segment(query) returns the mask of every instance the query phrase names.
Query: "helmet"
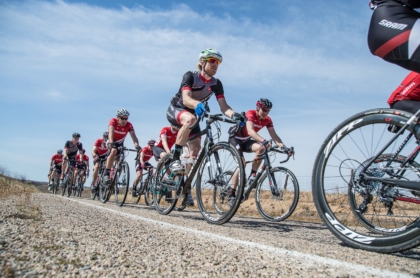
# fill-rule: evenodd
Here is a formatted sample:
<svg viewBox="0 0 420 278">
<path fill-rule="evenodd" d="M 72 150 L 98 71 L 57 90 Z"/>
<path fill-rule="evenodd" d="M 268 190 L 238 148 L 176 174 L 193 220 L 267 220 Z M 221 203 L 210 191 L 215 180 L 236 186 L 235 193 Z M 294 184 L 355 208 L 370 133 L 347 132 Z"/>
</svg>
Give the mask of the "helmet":
<svg viewBox="0 0 420 278">
<path fill-rule="evenodd" d="M 263 98 L 261 98 L 257 101 L 256 106 L 259 107 L 263 108 L 267 108 L 271 109 L 272 107 L 272 102 L 270 100 Z"/>
<path fill-rule="evenodd" d="M 104 132 L 103 135 L 104 137 L 108 137 L 109 132 L 108 134 L 108 132 Z"/>
<path fill-rule="evenodd" d="M 81 149 L 80 151 L 79 149 L 79 153 L 81 150 L 84 154 L 85 153 L 85 149 Z"/>
<path fill-rule="evenodd" d="M 77 132 L 73 133 L 72 137 L 75 138 L 76 137 L 80 138 L 82 136 L 78 133 Z"/>
<path fill-rule="evenodd" d="M 153 145 L 157 142 L 156 141 L 152 139 L 148 141 L 148 145 L 153 146 L 155 146 Z"/>
<path fill-rule="evenodd" d="M 63 152 L 62 148 L 61 150 L 60 148 L 58 151 L 57 149 L 57 154 L 62 154 Z"/>
<path fill-rule="evenodd" d="M 221 53 L 215 49 L 213 49 L 209 48 L 202 51 L 201 52 L 199 55 L 199 59 L 204 58 L 202 59 L 214 58 L 220 60 L 221 63 L 223 60 Z"/>
<path fill-rule="evenodd" d="M 117 117 L 129 116 L 130 114 L 126 109 L 122 108 L 123 109 L 119 109 L 116 114 Z"/>
</svg>

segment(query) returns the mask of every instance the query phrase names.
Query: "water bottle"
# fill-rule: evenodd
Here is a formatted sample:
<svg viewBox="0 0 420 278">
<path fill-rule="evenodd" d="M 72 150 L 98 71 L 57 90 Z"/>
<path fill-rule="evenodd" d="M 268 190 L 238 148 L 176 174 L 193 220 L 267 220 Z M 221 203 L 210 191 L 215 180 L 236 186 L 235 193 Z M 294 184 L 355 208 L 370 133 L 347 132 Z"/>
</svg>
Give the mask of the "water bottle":
<svg viewBox="0 0 420 278">
<path fill-rule="evenodd" d="M 256 173 L 253 174 L 252 173 L 248 180 L 248 186 L 251 186 L 256 178 Z"/>
</svg>

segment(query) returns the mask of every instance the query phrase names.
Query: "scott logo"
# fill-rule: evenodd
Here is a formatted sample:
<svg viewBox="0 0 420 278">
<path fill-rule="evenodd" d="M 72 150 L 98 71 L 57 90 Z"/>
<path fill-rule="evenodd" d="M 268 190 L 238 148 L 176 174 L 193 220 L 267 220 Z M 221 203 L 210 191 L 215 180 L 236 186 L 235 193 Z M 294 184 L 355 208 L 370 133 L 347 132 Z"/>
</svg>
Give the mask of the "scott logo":
<svg viewBox="0 0 420 278">
<path fill-rule="evenodd" d="M 338 132 L 334 135 L 327 145 L 324 150 L 324 155 L 327 156 L 331 150 L 332 146 L 342 137 L 343 133 L 347 132 L 353 129 L 356 124 L 357 124 L 364 120 L 362 119 L 358 119 L 345 126 Z"/>
</svg>

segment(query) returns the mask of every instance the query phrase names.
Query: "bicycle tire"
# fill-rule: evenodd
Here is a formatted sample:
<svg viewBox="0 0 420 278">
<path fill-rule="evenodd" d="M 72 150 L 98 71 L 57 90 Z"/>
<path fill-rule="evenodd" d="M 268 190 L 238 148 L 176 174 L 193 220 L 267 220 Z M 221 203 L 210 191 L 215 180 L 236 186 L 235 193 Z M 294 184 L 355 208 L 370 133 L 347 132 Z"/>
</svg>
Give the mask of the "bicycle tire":
<svg viewBox="0 0 420 278">
<path fill-rule="evenodd" d="M 111 194 L 112 185 L 107 186 L 102 183 L 102 179 L 104 175 L 102 173 L 99 187 L 99 198 L 102 203 L 106 203 L 110 198 Z"/>
<path fill-rule="evenodd" d="M 53 181 L 53 186 L 52 191 L 53 195 L 56 195 L 57 193 L 57 189 L 59 185 L 59 175 L 60 174 L 56 173 Z"/>
<path fill-rule="evenodd" d="M 280 196 L 273 196 L 266 171 L 260 178 L 256 189 L 255 200 L 258 211 L 264 219 L 274 222 L 280 222 L 285 220 L 294 212 L 299 200 L 299 185 L 296 177 L 289 169 L 282 167 L 275 167 L 270 170 L 271 175 L 274 176 L 280 192 Z"/>
<path fill-rule="evenodd" d="M 146 180 L 145 183 L 145 191 L 144 195 L 145 199 L 145 202 L 147 206 L 152 206 L 154 205 L 153 196 L 153 191 L 154 177 L 153 175 L 149 175 Z"/>
<path fill-rule="evenodd" d="M 115 171 L 114 180 L 113 179 L 114 188 L 114 192 L 115 204 L 120 207 L 123 206 L 126 200 L 129 189 L 129 181 L 130 175 L 129 166 L 127 162 L 124 161 L 120 163 L 120 171 Z"/>
<path fill-rule="evenodd" d="M 93 190 L 92 186 L 89 190 L 90 192 L 90 198 L 91 200 L 95 200 L 96 198 L 97 193 L 96 190 L 98 189 L 94 190 Z M 95 183 L 97 187 L 98 185 L 97 181 L 96 183 Z"/>
<path fill-rule="evenodd" d="M 229 221 L 234 216 L 240 205 L 243 193 L 245 181 L 244 165 L 241 157 L 236 149 L 227 142 L 220 142 L 215 144 L 210 148 L 209 152 L 210 162 L 205 157 L 200 161 L 199 170 L 196 183 L 196 190 L 198 207 L 202 215 L 207 222 L 211 224 L 221 225 Z M 238 185 L 236 189 L 236 197 L 229 202 L 228 195 L 226 191 L 227 181 L 227 175 L 224 174 L 230 171 L 234 172 L 238 170 Z M 217 173 L 221 170 L 222 174 L 210 177 L 206 175 L 205 170 Z"/>
<path fill-rule="evenodd" d="M 74 172 L 70 171 L 68 177 L 67 175 L 66 184 L 67 191 L 66 193 L 67 197 L 70 197 L 72 192 L 73 180 L 73 173 Z"/>
<path fill-rule="evenodd" d="M 165 164 L 172 159 L 172 154 L 166 154 L 160 161 L 157 166 L 154 185 L 153 188 L 153 200 L 155 207 L 159 214 L 166 215 L 170 213 L 174 208 L 178 200 L 174 197 L 174 193 L 163 182 L 167 180 L 166 173 L 169 166 Z M 174 176 L 174 183 L 181 177 L 179 176 Z"/>
<path fill-rule="evenodd" d="M 321 218 L 331 232 L 342 241 L 353 247 L 381 253 L 390 253 L 409 249 L 420 244 L 420 225 L 419 220 L 390 234 L 374 232 L 368 229 L 354 216 L 354 212 L 350 206 L 348 194 L 350 186 L 363 186 L 368 190 L 372 188 L 383 187 L 383 183 L 357 180 L 357 172 L 362 162 L 373 158 L 385 145 L 395 135 L 387 130 L 388 124 L 400 128 L 413 116 L 408 112 L 391 109 L 372 109 L 357 114 L 344 121 L 331 132 L 323 143 L 317 155 L 314 165 L 312 179 L 312 190 L 315 206 Z M 399 136 L 388 148 L 384 149 L 382 153 L 394 153 L 406 136 Z M 410 153 L 417 145 L 415 141 L 407 143 L 409 147 L 401 150 L 400 154 Z M 412 133 L 413 123 L 404 132 Z M 365 172 L 371 171 L 373 163 Z M 356 142 L 361 142 L 361 147 Z"/>
<path fill-rule="evenodd" d="M 132 192 L 133 192 L 133 188 L 131 188 L 130 192 L 131 200 L 132 204 L 138 204 L 141 198 L 141 194 L 139 194 L 135 197 L 133 197 Z M 141 184 L 137 185 L 140 186 L 141 186 Z"/>
</svg>

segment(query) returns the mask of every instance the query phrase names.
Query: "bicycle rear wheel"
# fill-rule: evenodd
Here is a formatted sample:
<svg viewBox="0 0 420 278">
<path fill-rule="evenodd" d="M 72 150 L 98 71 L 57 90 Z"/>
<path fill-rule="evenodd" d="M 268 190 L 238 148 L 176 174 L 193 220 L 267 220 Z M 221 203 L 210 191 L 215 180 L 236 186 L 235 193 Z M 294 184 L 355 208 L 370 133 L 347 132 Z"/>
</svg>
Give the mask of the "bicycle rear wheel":
<svg viewBox="0 0 420 278">
<path fill-rule="evenodd" d="M 59 185 L 59 175 L 60 174 L 56 173 L 54 178 L 53 183 L 52 193 L 55 195 L 57 194 L 57 190 Z"/>
<path fill-rule="evenodd" d="M 210 152 L 210 162 L 205 157 L 201 161 L 196 183 L 197 201 L 199 209 L 206 221 L 212 224 L 223 224 L 229 221 L 235 214 L 240 204 L 242 198 L 244 186 L 244 168 L 242 159 L 236 149 L 226 142 L 219 142 L 211 147 Z M 234 173 L 233 176 L 237 175 L 237 180 L 236 197 L 229 201 L 228 190 L 231 183 L 232 173 Z"/>
<path fill-rule="evenodd" d="M 70 172 L 68 176 L 67 175 L 66 184 L 66 189 L 67 189 L 66 193 L 67 197 L 70 197 L 72 192 L 73 182 L 73 172 Z"/>
<path fill-rule="evenodd" d="M 95 200 L 96 198 L 97 192 L 98 191 L 95 191 L 99 189 L 94 190 L 93 187 L 90 187 L 90 198 L 91 200 Z M 96 183 L 95 183 L 97 187 L 98 185 L 97 181 Z"/>
<path fill-rule="evenodd" d="M 157 166 L 155 178 L 155 182 L 153 188 L 153 200 L 155 207 L 159 214 L 167 215 L 173 210 L 177 202 L 177 200 L 175 196 L 175 192 L 171 190 L 170 186 L 174 186 L 178 182 L 180 182 L 180 176 L 174 176 L 172 179 L 167 176 L 169 175 L 165 173 L 169 171 L 169 163 L 172 159 L 172 154 L 167 154 L 162 158 Z"/>
<path fill-rule="evenodd" d="M 114 196 L 116 205 L 121 206 L 123 206 L 126 200 L 129 189 L 129 180 L 130 176 L 128 163 L 124 161 L 120 163 L 120 171 L 116 171 L 115 176 L 113 183 L 115 184 L 114 189 Z"/>
<path fill-rule="evenodd" d="M 153 189 L 155 180 L 153 175 L 149 175 L 145 182 L 145 194 L 144 192 L 145 201 L 146 205 L 151 206 L 155 205 L 154 204 L 153 197 Z"/>
<path fill-rule="evenodd" d="M 267 220 L 275 222 L 279 222 L 288 218 L 294 211 L 298 203 L 299 197 L 299 187 L 297 179 L 289 169 L 282 167 L 275 167 L 270 170 L 271 177 L 275 180 L 279 190 L 279 194 L 277 197 L 272 193 L 270 183 L 266 173 L 261 176 L 256 189 L 255 199 L 258 211 Z"/>
<path fill-rule="evenodd" d="M 382 163 L 387 161 L 387 157 L 379 158 L 366 169 L 367 165 L 378 153 L 396 135 L 388 131 L 388 125 L 400 128 L 410 119 L 411 114 L 401 111 L 390 109 L 373 109 L 354 115 L 339 125 L 325 140 L 316 158 L 313 171 L 312 190 L 314 201 L 321 218 L 333 234 L 346 243 L 351 246 L 371 251 L 388 253 L 406 250 L 420 244 L 419 203 L 412 203 L 400 198 L 399 193 L 408 191 L 401 187 L 378 181 L 365 180 L 362 174 L 364 170 L 367 176 L 400 180 L 418 181 L 418 175 L 405 176 L 401 178 L 395 175 L 395 165 L 393 161 L 389 168 Z M 402 142 L 408 139 L 407 135 L 412 133 L 413 123 L 403 134 L 397 137 L 393 143 L 382 152 L 383 155 L 392 154 L 402 146 Z M 398 155 L 407 157 L 419 146 L 413 135 Z M 398 169 L 408 172 L 412 167 L 418 170 L 416 162 L 406 169 Z"/>
</svg>

